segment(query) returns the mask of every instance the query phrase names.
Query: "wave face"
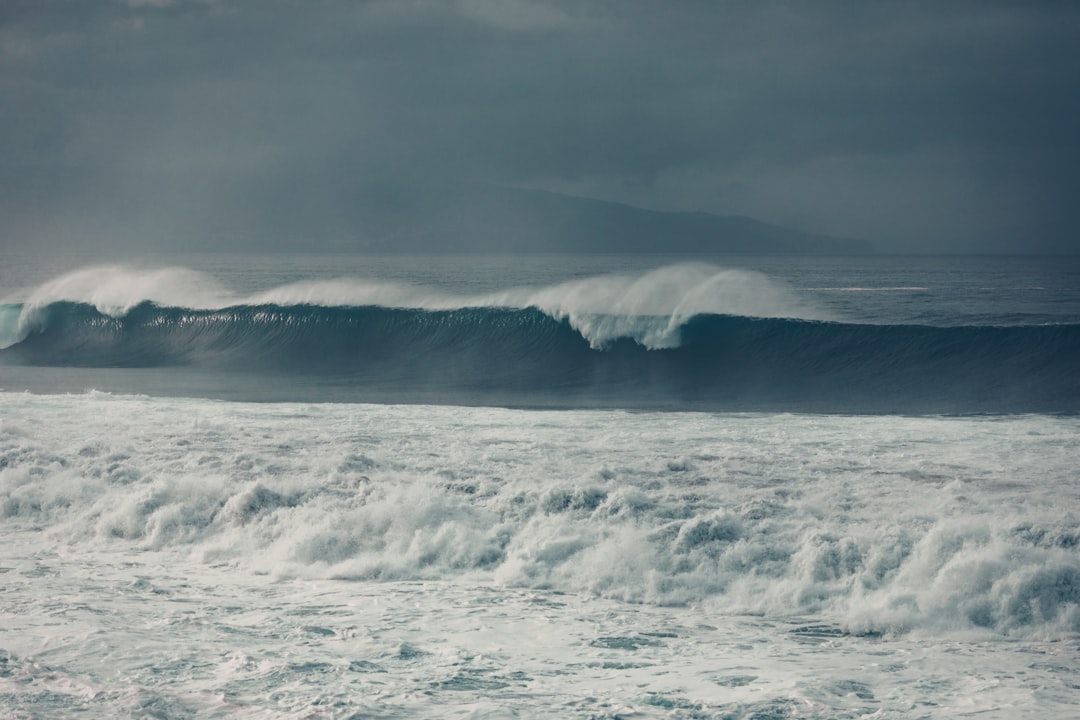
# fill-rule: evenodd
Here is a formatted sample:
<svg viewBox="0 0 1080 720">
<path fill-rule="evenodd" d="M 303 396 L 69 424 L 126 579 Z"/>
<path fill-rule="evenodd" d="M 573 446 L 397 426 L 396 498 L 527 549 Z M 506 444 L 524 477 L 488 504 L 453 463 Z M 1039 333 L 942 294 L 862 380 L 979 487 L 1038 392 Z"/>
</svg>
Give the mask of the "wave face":
<svg viewBox="0 0 1080 720">
<path fill-rule="evenodd" d="M 62 301 L 21 308 L 20 340 L 0 352 L 4 364 L 96 368 L 185 368 L 301 380 L 304 388 L 322 388 L 314 399 L 386 399 L 520 404 L 654 406 L 878 412 L 1073 412 L 1080 408 L 1080 325 L 989 327 L 947 327 L 853 324 L 811 320 L 710 314 L 668 315 L 553 314 L 536 308 L 464 307 L 444 309 L 265 304 L 196 309 L 141 303 L 113 315 L 87 303 Z M 280 393 L 283 383 L 270 383 Z"/>
</svg>

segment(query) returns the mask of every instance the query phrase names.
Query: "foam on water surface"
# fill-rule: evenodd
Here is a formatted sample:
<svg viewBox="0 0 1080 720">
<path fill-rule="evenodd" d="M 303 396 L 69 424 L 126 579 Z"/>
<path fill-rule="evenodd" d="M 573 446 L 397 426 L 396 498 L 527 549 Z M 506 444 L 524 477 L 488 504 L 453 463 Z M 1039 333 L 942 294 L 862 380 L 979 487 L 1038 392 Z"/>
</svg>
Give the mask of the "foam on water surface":
<svg viewBox="0 0 1080 720">
<path fill-rule="evenodd" d="M 969 418 L 548 412 L 456 407 L 229 403 L 116 396 L 42 396 L 0 393 L 0 493 L 5 619 L 0 651 L 0 695 L 14 711 L 64 717 L 85 710 L 98 714 L 348 717 L 356 713 L 421 718 L 437 707 L 481 716 L 800 717 L 1074 717 L 1080 624 L 1080 523 L 1073 457 L 1080 431 L 1076 418 L 1037 416 Z"/>
</svg>

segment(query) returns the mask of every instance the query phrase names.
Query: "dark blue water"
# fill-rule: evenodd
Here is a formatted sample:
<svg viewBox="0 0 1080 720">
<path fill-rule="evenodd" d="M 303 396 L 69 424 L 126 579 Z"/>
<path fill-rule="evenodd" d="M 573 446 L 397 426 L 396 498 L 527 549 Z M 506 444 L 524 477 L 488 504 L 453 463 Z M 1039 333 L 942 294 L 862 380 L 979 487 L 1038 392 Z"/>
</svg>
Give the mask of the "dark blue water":
<svg viewBox="0 0 1080 720">
<path fill-rule="evenodd" d="M 619 257 L 431 258 L 294 256 L 246 259 L 199 256 L 183 259 L 198 271 L 198 289 L 154 287 L 154 282 L 177 284 L 176 274 L 88 272 L 6 294 L 8 327 L 18 315 L 17 341 L 0 351 L 0 380 L 6 389 L 57 390 L 95 389 L 262 400 L 421 402 L 523 406 L 891 413 L 1080 412 L 1080 261 L 1076 258 L 989 257 L 749 258 L 727 259 L 724 266 L 665 266 L 666 258 Z M 294 298 L 282 289 L 344 277 L 348 293 L 365 301 L 325 301 L 326 287 L 303 285 L 309 299 L 271 302 L 266 297 Z M 218 296 L 207 302 L 203 280 L 217 282 Z M 119 295 L 128 299 L 121 309 L 107 299 Z"/>
</svg>

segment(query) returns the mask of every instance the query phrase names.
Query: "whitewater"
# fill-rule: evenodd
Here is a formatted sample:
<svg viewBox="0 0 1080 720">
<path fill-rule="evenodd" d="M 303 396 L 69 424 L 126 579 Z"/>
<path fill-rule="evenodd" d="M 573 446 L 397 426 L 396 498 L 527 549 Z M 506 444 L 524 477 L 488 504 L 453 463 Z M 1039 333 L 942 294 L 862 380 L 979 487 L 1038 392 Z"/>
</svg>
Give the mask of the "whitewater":
<svg viewBox="0 0 1080 720">
<path fill-rule="evenodd" d="M 377 717 L 1072 718 L 1080 702 L 1080 495 L 1075 460 L 1080 434 L 1080 286 L 1076 260 L 977 258 L 735 259 L 722 266 L 633 257 L 441 259 L 195 256 L 171 264 L 0 264 L 0 706 L 13 717 Z"/>
</svg>

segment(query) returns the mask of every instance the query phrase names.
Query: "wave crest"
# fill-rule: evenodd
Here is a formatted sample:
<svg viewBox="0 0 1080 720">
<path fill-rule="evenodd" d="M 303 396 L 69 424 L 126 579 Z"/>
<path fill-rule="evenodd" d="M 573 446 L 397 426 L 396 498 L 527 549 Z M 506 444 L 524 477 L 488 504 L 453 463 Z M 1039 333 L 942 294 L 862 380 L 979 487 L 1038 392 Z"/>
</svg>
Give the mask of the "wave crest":
<svg viewBox="0 0 1080 720">
<path fill-rule="evenodd" d="M 666 317 L 597 315 L 558 320 L 541 310 L 473 307 L 446 310 L 266 305 L 197 310 L 142 304 L 115 318 L 84 304 L 56 303 L 38 309 L 40 323 L 24 340 L 0 352 L 0 363 L 36 366 L 192 368 L 221 377 L 264 378 L 253 399 L 282 399 L 278 392 L 305 387 L 321 398 L 465 403 L 645 406 L 874 412 L 1076 412 L 1080 407 L 1080 325 L 981 327 L 942 327 L 852 324 L 697 313 L 680 323 Z"/>
<path fill-rule="evenodd" d="M 35 289 L 23 303 L 17 323 L 0 316 L 0 348 L 16 343 L 42 324 L 41 310 L 54 302 L 89 304 L 102 314 L 119 319 L 143 303 L 192 310 L 219 310 L 231 307 L 280 306 L 371 307 L 445 311 L 472 308 L 538 309 L 556 320 L 566 320 L 596 349 L 624 336 L 650 348 L 669 348 L 679 345 L 678 326 L 696 314 L 715 314 L 821 320 L 834 319 L 784 285 L 758 272 L 722 268 L 702 263 L 686 263 L 662 267 L 636 275 L 618 274 L 595 276 L 542 287 L 519 287 L 486 294 L 455 294 L 440 289 L 375 279 L 345 278 L 301 281 L 247 294 L 230 291 L 209 275 L 184 268 L 141 269 L 122 266 L 101 266 L 81 269 L 56 278 Z"/>
</svg>

